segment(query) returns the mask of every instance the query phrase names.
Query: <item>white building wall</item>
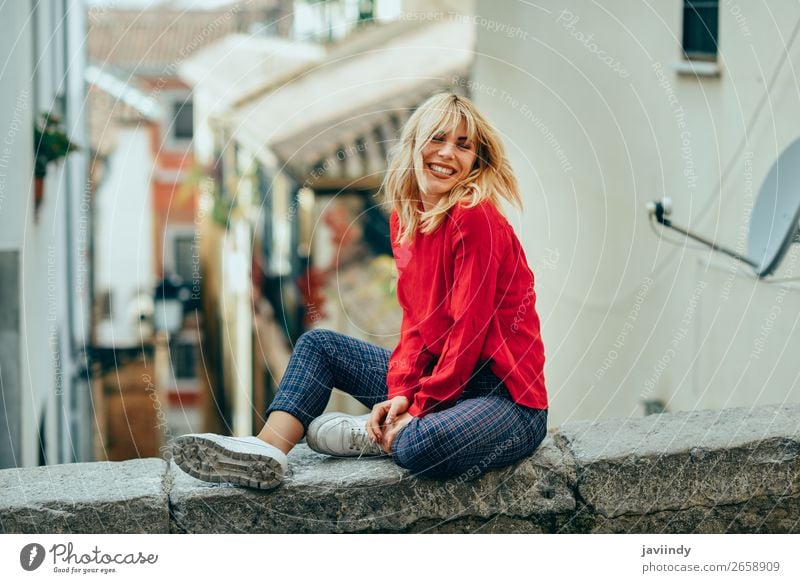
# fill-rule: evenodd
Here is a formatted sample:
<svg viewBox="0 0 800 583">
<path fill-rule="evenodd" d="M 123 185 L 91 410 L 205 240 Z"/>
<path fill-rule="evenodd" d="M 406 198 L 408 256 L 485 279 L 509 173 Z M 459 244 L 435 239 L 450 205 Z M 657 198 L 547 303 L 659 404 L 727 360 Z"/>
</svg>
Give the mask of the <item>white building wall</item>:
<svg viewBox="0 0 800 583">
<path fill-rule="evenodd" d="M 65 44 L 65 74 L 64 89 L 67 95 L 66 113 L 70 135 L 82 146 L 81 151 L 69 157 L 65 164 L 67 169 L 66 184 L 71 194 L 68 198 L 71 208 L 65 222 L 67 239 L 66 248 L 71 255 L 71 266 L 65 280 L 72 284 L 71 293 L 61 295 L 64 305 L 63 314 L 72 309 L 72 320 L 69 327 L 73 340 L 70 349 L 75 355 L 74 379 L 68 384 L 69 396 L 59 409 L 62 419 L 60 433 L 65 434 L 59 443 L 62 461 L 94 461 L 94 424 L 86 421 L 94 418 L 89 363 L 82 355 L 85 348 L 91 341 L 92 292 L 93 284 L 92 247 L 92 195 L 88 178 L 90 165 L 87 96 L 85 73 L 87 62 L 85 5 L 70 2 L 68 16 L 64 18 Z"/>
<path fill-rule="evenodd" d="M 33 172 L 32 160 L 33 142 L 32 129 L 33 119 L 33 90 L 30 77 L 31 64 L 33 60 L 31 24 L 26 24 L 29 6 L 25 3 L 3 3 L 0 24 L 3 32 L 0 36 L 0 46 L 3 55 L 15 55 L 2 70 L 2 81 L 7 84 L 0 93 L 0 108 L 2 139 L 0 146 L 0 218 L 2 224 L 0 231 L 0 246 L 4 249 L 19 249 L 26 226 L 26 220 L 11 220 L 32 211 L 32 196 L 22 195 L 30 191 Z M 13 26 L 16 34 L 11 34 Z"/>
<path fill-rule="evenodd" d="M 201 86 L 197 86 L 192 89 L 193 101 L 193 152 L 197 164 L 210 165 L 214 162 L 214 136 L 210 118 L 215 114 L 218 103 L 211 92 Z"/>
<path fill-rule="evenodd" d="M 3 257 L 3 276 L 0 280 L 0 288 L 3 300 L 2 310 L 4 314 L 0 336 L 0 376 L 3 399 L 3 434 L 15 437 L 29 426 L 22 421 L 22 400 L 31 382 L 24 373 L 22 354 L 22 335 L 23 327 L 21 310 L 22 262 L 21 255 L 25 233 L 31 224 L 33 160 L 30 153 L 33 149 L 33 137 L 30 129 L 33 123 L 33 89 L 30 78 L 33 59 L 32 42 L 32 27 L 28 21 L 29 7 L 27 3 L 16 2 L 0 5 L 0 54 L 15 56 L 3 67 L 1 77 L 5 88 L 0 93 L 0 130 L 2 134 L 0 149 L 0 253 Z M 22 465 L 22 445 L 19 439 L 3 439 L 1 466 L 9 467 Z"/>
<path fill-rule="evenodd" d="M 76 284 L 81 252 L 73 248 L 81 220 L 81 193 L 86 183 L 87 153 L 82 114 L 85 96 L 82 84 L 83 58 L 75 52 L 82 44 L 85 15 L 75 7 L 30 1 L 3 4 L 0 8 L 0 43 L 7 58 L 2 71 L 3 92 L 0 96 L 0 130 L 4 135 L 3 155 L 7 161 L 3 179 L 5 197 L 0 204 L 0 250 L 19 254 L 19 289 L 2 291 L 18 300 L 20 313 L 17 339 L 2 348 L 19 351 L 17 375 L 6 369 L 0 375 L 15 382 L 3 385 L 4 397 L 14 395 L 12 409 L 3 413 L 19 418 L 19 433 L 4 437 L 16 442 L 14 459 L 3 459 L 5 465 L 30 466 L 39 464 L 39 424 L 44 424 L 46 462 L 88 461 L 92 426 L 86 422 L 88 401 L 87 389 L 78 386 L 88 313 L 88 284 L 81 290 Z M 43 202 L 35 219 L 33 203 L 33 124 L 38 114 L 50 110 L 60 94 L 66 106 L 63 121 L 71 138 L 84 149 L 71 155 L 68 162 L 49 166 Z"/>
<path fill-rule="evenodd" d="M 97 343 L 106 346 L 139 346 L 143 340 L 141 331 L 132 311 L 135 299 L 140 294 L 152 295 L 154 287 L 154 267 L 152 205 L 150 180 L 154 161 L 150 148 L 150 135 L 147 126 L 132 126 L 118 130 L 118 144 L 110 158 L 106 177 L 97 192 L 96 214 L 97 252 L 95 265 L 98 290 L 111 290 L 111 319 L 99 322 Z"/>
<path fill-rule="evenodd" d="M 57 393 L 63 392 L 64 362 L 61 358 L 61 340 L 59 316 L 57 295 L 64 292 L 60 276 L 64 255 L 59 244 L 63 235 L 56 214 L 56 210 L 63 173 L 63 164 L 49 166 L 44 188 L 44 199 L 39 209 L 38 221 L 35 220 L 30 185 L 23 196 L 27 203 L 22 215 L 17 216 L 24 226 L 20 242 L 22 278 L 21 284 L 22 340 L 21 356 L 22 388 L 22 466 L 38 465 L 39 458 L 39 425 L 44 422 L 49 456 L 53 457 L 55 450 L 47 436 L 55 438 L 56 421 L 55 410 Z M 56 18 L 53 5 L 39 3 L 32 11 L 32 30 L 33 53 L 31 61 L 21 64 L 27 68 L 27 85 L 32 88 L 30 128 L 38 115 L 52 107 L 55 97 L 54 80 L 57 74 L 54 59 L 57 49 L 55 43 L 48 43 L 50 35 L 44 32 L 53 30 Z M 33 174 L 32 157 L 20 171 L 29 179 Z"/>
<path fill-rule="evenodd" d="M 800 401 L 800 388 L 794 360 L 800 348 L 797 320 L 800 309 L 798 288 L 755 283 L 747 268 L 694 245 L 670 245 L 650 231 L 644 203 L 667 195 L 675 200 L 674 222 L 744 252 L 750 210 L 759 187 L 775 158 L 800 132 L 795 123 L 799 95 L 795 73 L 800 47 L 795 42 L 758 118 L 755 111 L 800 15 L 795 2 L 746 3 L 720 2 L 720 77 L 704 78 L 678 75 L 672 66 L 681 60 L 682 2 L 610 2 L 478 3 L 477 57 L 470 94 L 503 135 L 527 205 L 522 215 L 511 214 L 537 276 L 538 305 L 548 360 L 546 372 L 551 401 L 551 423 L 557 425 L 568 419 L 640 414 L 643 400 L 662 399 L 670 410 Z M 790 267 L 788 258 L 778 276 L 799 275 L 800 261 Z M 666 232 L 664 239 L 681 240 L 676 233 Z"/>
</svg>

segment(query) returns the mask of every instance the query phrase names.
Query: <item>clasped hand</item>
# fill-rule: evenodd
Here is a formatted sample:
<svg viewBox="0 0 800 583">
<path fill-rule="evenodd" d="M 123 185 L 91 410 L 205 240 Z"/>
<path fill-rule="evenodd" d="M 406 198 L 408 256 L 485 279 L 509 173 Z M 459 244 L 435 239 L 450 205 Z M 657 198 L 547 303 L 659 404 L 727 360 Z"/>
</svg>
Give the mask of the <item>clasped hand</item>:
<svg viewBox="0 0 800 583">
<path fill-rule="evenodd" d="M 386 453 L 391 455 L 391 446 L 399 431 L 414 418 L 407 412 L 410 406 L 409 398 L 402 396 L 398 396 L 375 405 L 366 424 L 366 429 L 373 442 L 378 443 Z"/>
</svg>

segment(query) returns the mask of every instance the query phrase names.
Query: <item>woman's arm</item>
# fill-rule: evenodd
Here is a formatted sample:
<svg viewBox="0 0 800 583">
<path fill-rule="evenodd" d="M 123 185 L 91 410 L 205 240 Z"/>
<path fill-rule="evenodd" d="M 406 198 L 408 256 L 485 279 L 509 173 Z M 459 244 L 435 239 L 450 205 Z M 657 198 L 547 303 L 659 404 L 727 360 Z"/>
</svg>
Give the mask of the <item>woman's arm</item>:
<svg viewBox="0 0 800 583">
<path fill-rule="evenodd" d="M 464 209 L 454 216 L 453 234 L 451 250 L 454 255 L 454 276 L 451 294 L 451 311 L 454 321 L 444 345 L 442 353 L 431 375 L 420 380 L 419 389 L 415 394 L 409 412 L 412 416 L 421 417 L 430 412 L 446 408 L 457 400 L 477 365 L 496 306 L 494 302 L 498 278 L 501 235 L 493 216 L 489 216 L 486 209 L 480 205 L 469 209 Z"/>
<path fill-rule="evenodd" d="M 387 376 L 388 394 L 389 400 L 399 396 L 406 396 L 410 403 L 418 389 L 419 380 L 432 360 L 433 356 L 426 348 L 417 326 L 412 323 L 404 306 L 401 326 L 400 341 L 390 357 Z M 404 250 L 396 244 L 399 228 L 399 221 L 397 213 L 394 209 L 390 215 L 390 235 L 393 252 L 396 258 L 402 254 Z M 402 307 L 402 302 L 399 296 L 398 297 Z"/>
<path fill-rule="evenodd" d="M 406 396 L 410 402 L 419 388 L 419 381 L 432 359 L 432 354 L 425 349 L 424 343 L 418 330 L 409 323 L 408 318 L 404 315 L 401 326 L 401 339 L 390 358 L 387 376 L 388 394 L 389 399 L 399 396 Z"/>
</svg>

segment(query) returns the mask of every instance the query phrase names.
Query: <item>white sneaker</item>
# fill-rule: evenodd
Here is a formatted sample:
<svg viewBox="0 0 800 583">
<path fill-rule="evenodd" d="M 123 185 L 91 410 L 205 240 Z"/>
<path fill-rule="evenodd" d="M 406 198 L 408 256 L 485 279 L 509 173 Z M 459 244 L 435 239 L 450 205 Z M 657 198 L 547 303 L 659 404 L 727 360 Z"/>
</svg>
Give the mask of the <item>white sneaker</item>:
<svg viewBox="0 0 800 583">
<path fill-rule="evenodd" d="M 387 455 L 378 443 L 373 442 L 370 438 L 365 426 L 370 414 L 355 416 L 339 412 L 331 412 L 323 415 L 313 420 L 309 425 L 306 436 L 306 441 L 311 450 L 333 456 L 346 457 L 379 456 Z"/>
<path fill-rule="evenodd" d="M 173 459 L 177 466 L 190 475 L 201 480 L 218 483 L 228 483 L 260 489 L 269 489 L 277 487 L 282 481 L 288 467 L 286 455 L 276 447 L 267 443 L 255 436 L 241 438 L 224 436 L 211 433 L 189 434 L 177 437 L 172 446 Z"/>
</svg>

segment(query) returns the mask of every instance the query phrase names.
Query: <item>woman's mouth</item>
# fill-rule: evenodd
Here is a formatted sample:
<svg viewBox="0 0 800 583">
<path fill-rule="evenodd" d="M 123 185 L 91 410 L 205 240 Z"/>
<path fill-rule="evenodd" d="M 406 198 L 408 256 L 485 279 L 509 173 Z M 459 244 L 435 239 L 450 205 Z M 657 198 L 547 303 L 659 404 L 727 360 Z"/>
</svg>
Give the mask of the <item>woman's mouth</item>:
<svg viewBox="0 0 800 583">
<path fill-rule="evenodd" d="M 455 170 L 438 164 L 432 163 L 428 165 L 428 169 L 434 176 L 445 179 L 450 178 L 454 173 L 455 175 Z"/>
</svg>

